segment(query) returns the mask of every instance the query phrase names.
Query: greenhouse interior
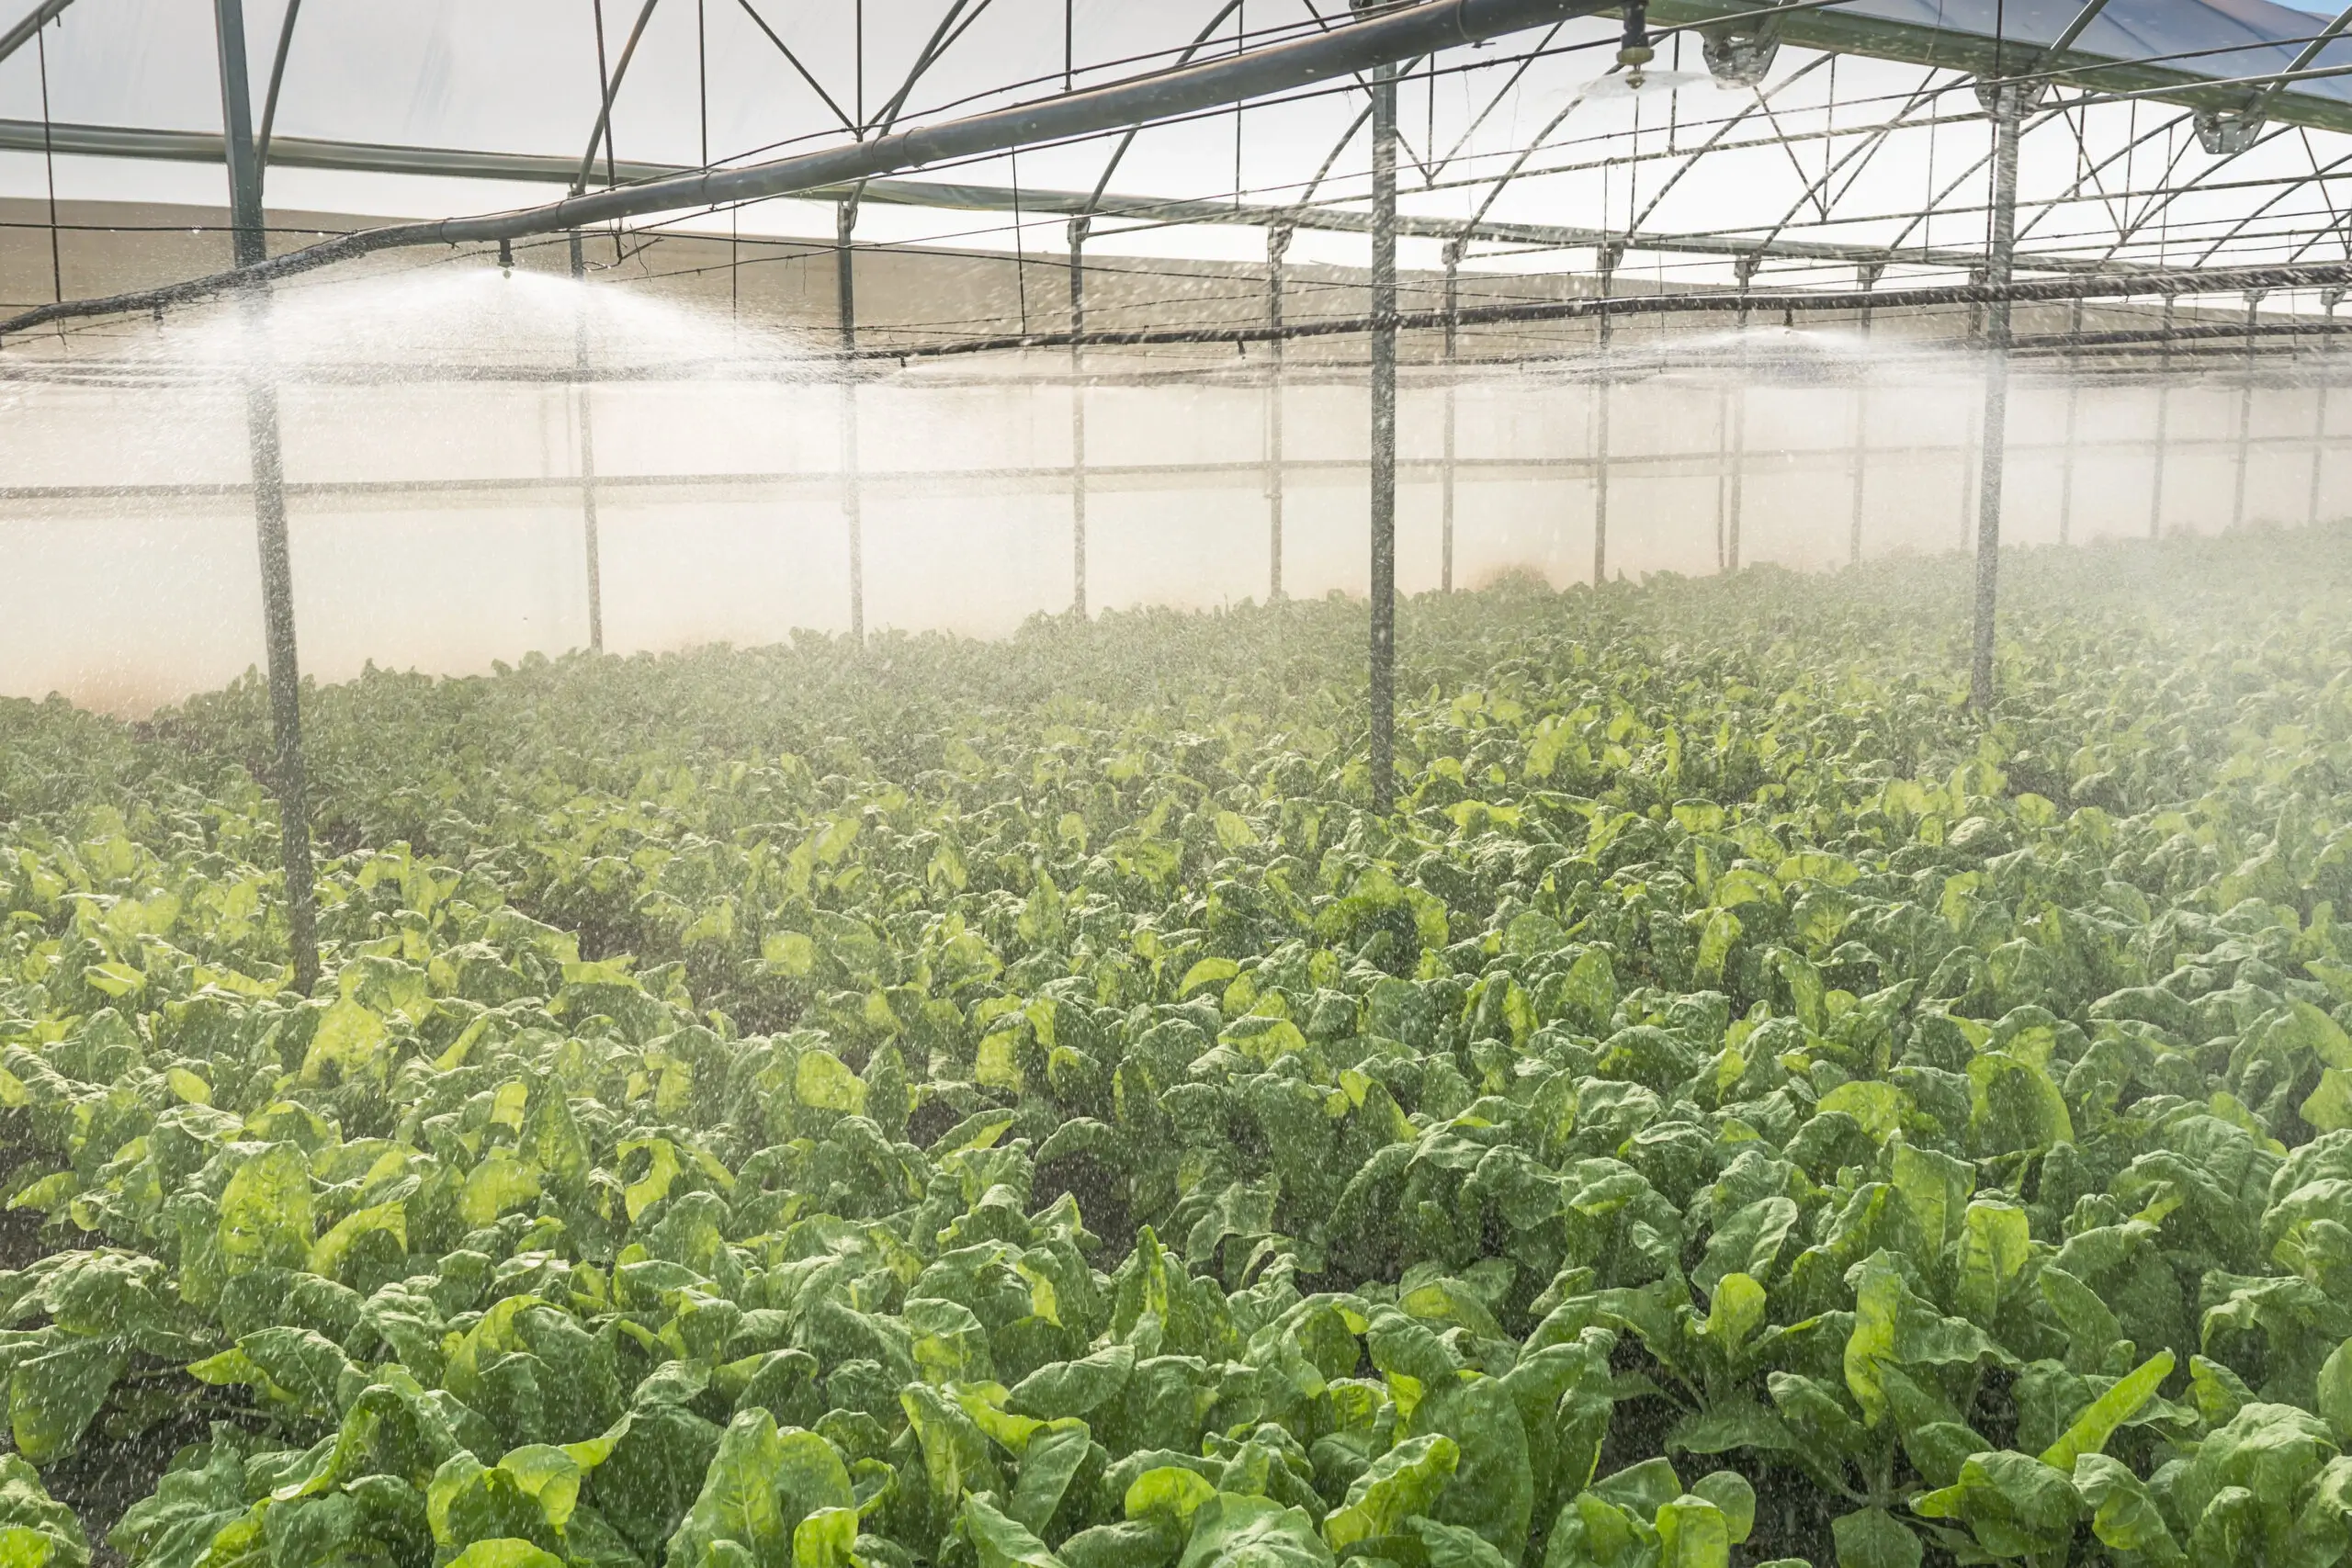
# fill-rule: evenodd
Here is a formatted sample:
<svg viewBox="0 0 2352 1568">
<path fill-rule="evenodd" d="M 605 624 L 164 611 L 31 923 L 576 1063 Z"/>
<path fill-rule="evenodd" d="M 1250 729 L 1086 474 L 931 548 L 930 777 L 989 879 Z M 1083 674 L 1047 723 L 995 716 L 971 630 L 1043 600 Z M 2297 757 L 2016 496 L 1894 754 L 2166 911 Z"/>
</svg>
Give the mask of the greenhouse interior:
<svg viewBox="0 0 2352 1568">
<path fill-rule="evenodd" d="M 2352 12 L 2248 0 L 14 0 L 0 71 L 0 1568 L 2321 1568 L 2352 1562 Z"/>
</svg>

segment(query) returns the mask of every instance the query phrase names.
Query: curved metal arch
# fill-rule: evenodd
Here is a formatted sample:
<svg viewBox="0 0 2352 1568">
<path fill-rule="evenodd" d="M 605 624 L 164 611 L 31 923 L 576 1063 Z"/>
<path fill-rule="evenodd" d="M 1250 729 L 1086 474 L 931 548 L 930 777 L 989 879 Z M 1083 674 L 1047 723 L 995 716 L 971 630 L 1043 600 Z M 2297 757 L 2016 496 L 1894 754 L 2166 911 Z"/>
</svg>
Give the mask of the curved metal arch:
<svg viewBox="0 0 2352 1568">
<path fill-rule="evenodd" d="M 2310 235 L 2290 252 L 2290 261 L 2300 261 L 2324 239 L 2334 235 L 2344 242 L 2347 256 L 2352 256 L 2352 231 L 2347 231 L 2346 223 L 2352 221 L 2352 209 L 2341 212 L 2337 211 L 2332 200 L 2328 199 L 2324 183 L 2320 187 L 2323 200 L 2327 203 L 2331 220 L 2328 223 Z M 2308 135 L 2304 142 L 2315 174 L 2320 170 L 2316 152 L 2311 149 Z"/>
<path fill-rule="evenodd" d="M 2074 201 L 2090 182 L 2117 164 L 2129 158 L 2143 146 L 2177 128 L 2177 117 L 2162 120 L 2148 130 L 2126 142 L 2122 148 L 2084 169 L 2061 196 L 2035 205 L 2038 209 L 2030 219 L 2021 221 L 2016 239 L 2021 243 L 2029 237 L 2034 227 L 2057 209 Z M 2085 107 L 2082 100 L 2077 99 L 2061 107 L 2061 110 Z M 2119 229 L 2128 225 L 2119 222 Z"/>
<path fill-rule="evenodd" d="M 2158 194 L 2146 209 L 2119 231 L 2116 241 L 2100 258 L 2102 264 L 2112 262 L 2123 246 L 2146 229 L 2150 222 L 2166 212 L 2179 198 L 2198 190 L 2210 176 L 2253 151 L 2269 144 L 2296 128 L 2281 125 L 2262 135 L 2241 152 L 2222 155 L 2193 174 L 2186 182 L 2175 184 Z M 2180 119 L 2177 118 L 2168 123 L 2177 126 Z"/>
<path fill-rule="evenodd" d="M 895 125 L 915 86 L 989 6 L 991 0 L 979 0 L 976 6 L 971 0 L 954 0 L 916 58 L 904 80 L 865 130 L 888 132 Z M 964 16 L 968 6 L 970 17 Z"/>
<path fill-rule="evenodd" d="M 1665 180 L 1645 207 L 1628 222 L 1627 239 L 1638 234 L 1680 180 L 1770 96 L 1794 85 L 1836 56 L 1826 52 L 1818 55 L 1770 88 L 1758 87 L 1754 100 L 1730 118 L 1686 158 Z"/>
<path fill-rule="evenodd" d="M 1368 102 L 1358 112 L 1320 164 L 1312 179 L 1303 187 L 1297 199 L 1285 205 L 1285 211 L 1294 214 L 1303 211 L 1314 199 L 1322 184 L 1329 175 L 1339 159 L 1369 120 L 1372 110 Z"/>
<path fill-rule="evenodd" d="M 1919 227 L 1939 212 L 1944 203 L 1961 186 L 1973 180 L 1991 164 L 1996 154 L 1990 147 L 1980 157 L 1969 164 L 1946 186 L 1931 195 L 1890 243 L 1890 250 L 1897 249 Z M 2034 121 L 2019 130 L 2019 139 L 2057 119 L 2063 119 L 2070 106 L 2055 103 L 2041 112 Z M 2080 187 L 2080 181 L 2064 196 L 2040 203 L 2018 202 L 2020 209 L 2030 204 L 2039 208 L 2034 222 L 2067 200 Z M 2019 226 L 2015 238 L 2020 242 L 2031 225 Z M 1968 79 L 1964 78 L 1953 86 L 1967 85 Z"/>
<path fill-rule="evenodd" d="M 1108 185 L 1142 130 L 1141 126 L 1131 126 L 1124 131 L 1077 220 L 1091 220 L 1106 193 Z M 1190 63 L 1195 54 L 1206 45 L 1216 31 L 1239 9 L 1245 0 L 1227 0 L 1176 61 L 1178 68 Z"/>
<path fill-rule="evenodd" d="M 2290 196 L 2327 178 L 2336 171 L 2352 163 L 2352 152 L 2347 152 L 2323 167 L 2316 164 L 2310 172 L 2281 182 L 2278 190 L 2267 198 L 2241 217 L 2206 249 L 2191 265 L 2203 267 L 2249 226 Z M 2339 225 L 2340 220 L 2326 226 L 2332 230 Z"/>
<path fill-rule="evenodd" d="M 593 174 L 597 145 L 606 133 L 612 108 L 641 38 L 661 0 L 645 0 L 608 82 L 572 186 L 575 195 L 584 193 Z"/>
<path fill-rule="evenodd" d="M 1759 248 L 1771 246 L 1795 220 L 1795 216 L 1857 158 L 1867 164 L 1897 130 L 1906 129 L 1910 116 L 1922 107 L 1932 104 L 1944 89 L 1930 89 L 1924 84 L 1894 117 L 1875 130 L 1863 142 L 1838 159 L 1804 190 L 1764 236 Z M 1828 199 L 1832 208 L 1852 186 L 1850 178 L 1842 191 Z M 1853 179 L 1858 179 L 1861 171 L 1855 169 Z M 1931 76 L 1942 68 L 1930 68 Z"/>
<path fill-rule="evenodd" d="M 1989 147 L 1981 156 L 1968 164 L 1942 189 L 1931 192 L 1928 197 L 1910 218 L 1888 246 L 1890 252 L 1899 249 L 1911 234 L 1939 213 L 1946 200 L 1962 185 L 1971 181 L 1993 162 L 1996 151 Z M 1939 93 L 1967 85 L 1979 79 L 1962 75 Z M 2061 111 L 2054 108 L 2044 113 L 2033 130 Z"/>
<path fill-rule="evenodd" d="M 269 150 L 280 98 L 282 85 L 302 0 L 289 0 L 283 19 L 266 96 L 265 106 L 255 144 L 255 162 L 257 175 L 266 176 Z"/>
</svg>

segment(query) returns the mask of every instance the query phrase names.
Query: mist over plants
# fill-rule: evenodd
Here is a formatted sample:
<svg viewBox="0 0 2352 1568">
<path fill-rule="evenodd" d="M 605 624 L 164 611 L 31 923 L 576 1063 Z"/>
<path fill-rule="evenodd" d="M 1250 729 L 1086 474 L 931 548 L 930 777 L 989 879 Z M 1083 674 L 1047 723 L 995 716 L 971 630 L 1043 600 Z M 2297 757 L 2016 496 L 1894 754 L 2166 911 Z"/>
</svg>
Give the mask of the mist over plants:
<svg viewBox="0 0 2352 1568">
<path fill-rule="evenodd" d="M 0 705 L 1 1358 L 13 1451 L 0 1458 L 0 1568 L 1562 1568 L 2342 1562 L 2352 1548 L 2352 981 L 2351 537 L 2342 528 L 2013 558 L 1996 710 L 1965 707 L 1963 564 L 1422 597 L 1401 615 L 1400 810 L 1374 818 L 1362 758 L 1363 608 L 1342 601 L 1037 622 L 999 645 L 929 636 L 548 663 L 460 681 L 379 672 L 307 693 L 327 975 L 311 997 L 287 988 L 265 688 L 254 678 L 128 727 L 56 703 Z"/>
</svg>

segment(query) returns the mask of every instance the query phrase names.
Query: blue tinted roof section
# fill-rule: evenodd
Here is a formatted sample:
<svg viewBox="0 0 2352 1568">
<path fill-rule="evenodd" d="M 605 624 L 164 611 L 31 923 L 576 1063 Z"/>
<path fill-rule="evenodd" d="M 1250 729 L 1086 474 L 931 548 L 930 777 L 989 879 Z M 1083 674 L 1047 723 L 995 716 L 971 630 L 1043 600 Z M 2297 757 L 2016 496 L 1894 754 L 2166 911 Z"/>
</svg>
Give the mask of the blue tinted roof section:
<svg viewBox="0 0 2352 1568">
<path fill-rule="evenodd" d="M 2117 90 L 2154 90 L 2202 107 L 2228 109 L 2260 96 L 2267 81 L 2294 68 L 2334 18 L 2267 0 L 2109 0 L 2052 67 L 2070 81 Z M 2066 32 L 2083 9 L 2082 0 L 1846 0 L 1845 4 L 1792 13 L 1781 23 L 1782 37 L 1804 46 L 1975 71 L 2024 69 Z M 2352 128 L 2352 76 L 2304 75 L 2284 87 L 2269 107 L 2278 119 Z M 1662 19 L 1694 23 L 1755 14 L 1755 6 L 1734 0 L 1663 0 L 1652 9 Z M 2301 71 L 2352 70 L 2352 37 L 2337 36 L 2319 44 Z"/>
</svg>

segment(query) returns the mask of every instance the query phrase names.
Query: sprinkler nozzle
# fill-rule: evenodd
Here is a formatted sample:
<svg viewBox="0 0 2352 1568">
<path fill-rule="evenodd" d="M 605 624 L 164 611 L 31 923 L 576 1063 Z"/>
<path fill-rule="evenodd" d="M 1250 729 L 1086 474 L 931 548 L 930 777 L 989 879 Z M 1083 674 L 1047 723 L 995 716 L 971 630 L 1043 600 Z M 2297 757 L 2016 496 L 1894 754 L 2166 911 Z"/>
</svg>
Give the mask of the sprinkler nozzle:
<svg viewBox="0 0 2352 1568">
<path fill-rule="evenodd" d="M 511 278 L 514 267 L 514 260 L 511 240 L 501 238 L 498 248 L 498 263 L 503 276 Z"/>
<path fill-rule="evenodd" d="M 1645 79 L 1645 67 L 1656 58 L 1646 27 L 1645 0 L 1630 0 L 1623 7 L 1624 30 L 1617 58 L 1618 64 L 1627 69 L 1627 85 L 1639 90 Z"/>
</svg>

